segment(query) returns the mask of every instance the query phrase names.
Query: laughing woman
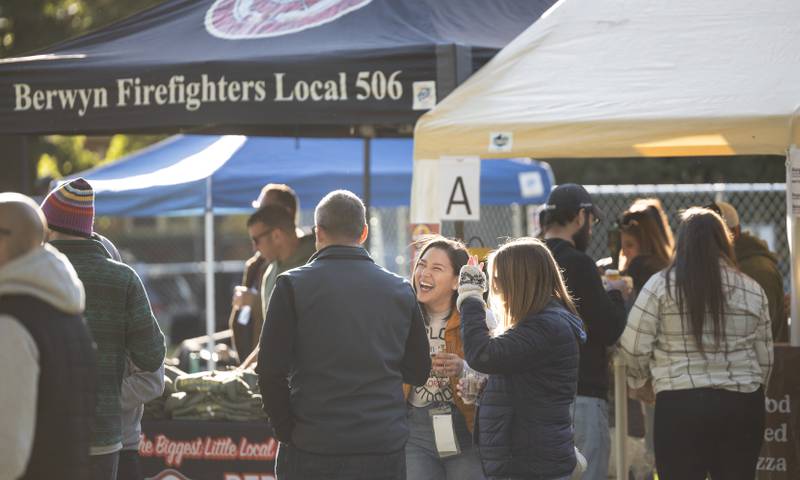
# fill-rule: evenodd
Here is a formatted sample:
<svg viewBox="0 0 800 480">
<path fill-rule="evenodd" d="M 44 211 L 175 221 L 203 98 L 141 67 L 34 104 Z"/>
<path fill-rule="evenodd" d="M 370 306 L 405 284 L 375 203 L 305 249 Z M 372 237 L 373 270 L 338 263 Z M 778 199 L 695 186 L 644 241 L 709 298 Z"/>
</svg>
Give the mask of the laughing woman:
<svg viewBox="0 0 800 480">
<path fill-rule="evenodd" d="M 406 387 L 409 409 L 409 421 L 410 435 L 406 448 L 407 478 L 417 480 L 476 480 L 484 478 L 477 451 L 472 444 L 471 435 L 474 419 L 474 406 L 465 404 L 455 393 L 455 387 L 464 368 L 463 351 L 460 333 L 460 318 L 455 306 L 460 268 L 467 263 L 468 254 L 464 244 L 437 235 L 426 239 L 422 245 L 412 276 L 413 285 L 426 322 L 433 359 L 433 368 L 429 380 L 421 387 Z M 443 441 L 453 437 L 459 448 L 444 448 Z M 441 421 L 435 431 L 433 425 L 433 413 Z"/>
</svg>

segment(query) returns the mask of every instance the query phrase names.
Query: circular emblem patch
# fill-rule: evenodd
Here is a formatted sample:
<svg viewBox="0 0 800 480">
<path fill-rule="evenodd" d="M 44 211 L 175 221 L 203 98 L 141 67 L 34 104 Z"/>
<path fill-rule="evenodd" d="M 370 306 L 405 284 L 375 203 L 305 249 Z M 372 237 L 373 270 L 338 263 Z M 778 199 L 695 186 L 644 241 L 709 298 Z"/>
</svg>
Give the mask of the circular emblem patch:
<svg viewBox="0 0 800 480">
<path fill-rule="evenodd" d="M 205 25 L 208 32 L 217 37 L 227 39 L 248 39 L 272 37 L 298 32 L 310 28 L 316 27 L 335 20 L 344 15 L 368 5 L 373 0 L 216 0 L 206 14 Z"/>
</svg>

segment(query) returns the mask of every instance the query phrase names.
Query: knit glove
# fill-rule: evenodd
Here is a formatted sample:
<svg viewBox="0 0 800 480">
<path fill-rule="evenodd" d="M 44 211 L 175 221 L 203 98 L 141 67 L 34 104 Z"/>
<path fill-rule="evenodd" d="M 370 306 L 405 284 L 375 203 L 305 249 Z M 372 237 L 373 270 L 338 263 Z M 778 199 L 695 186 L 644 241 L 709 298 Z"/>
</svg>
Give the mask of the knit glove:
<svg viewBox="0 0 800 480">
<path fill-rule="evenodd" d="M 468 265 L 463 265 L 460 271 L 459 279 L 458 296 L 456 304 L 458 310 L 461 311 L 461 304 L 467 298 L 474 298 L 480 300 L 484 306 L 483 294 L 487 289 L 486 285 L 487 281 L 484 274 L 478 266 Z"/>
</svg>

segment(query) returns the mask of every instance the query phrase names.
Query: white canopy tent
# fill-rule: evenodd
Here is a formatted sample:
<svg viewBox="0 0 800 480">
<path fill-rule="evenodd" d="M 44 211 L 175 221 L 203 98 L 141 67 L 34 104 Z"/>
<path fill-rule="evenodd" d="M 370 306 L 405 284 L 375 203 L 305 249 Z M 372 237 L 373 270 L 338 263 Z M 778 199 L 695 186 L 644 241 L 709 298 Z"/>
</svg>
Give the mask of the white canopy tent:
<svg viewBox="0 0 800 480">
<path fill-rule="evenodd" d="M 434 223 L 442 218 L 436 199 L 438 160 L 446 156 L 492 158 L 507 157 L 558 158 L 646 157 L 771 154 L 787 156 L 787 224 L 791 249 L 792 345 L 800 345 L 800 306 L 797 293 L 800 277 L 800 152 L 800 14 L 800 3 L 796 0 L 672 0 L 561 0 L 480 70 L 419 120 L 416 126 L 411 214 L 412 223 Z M 616 435 L 618 475 L 623 475 L 624 458 L 623 435 Z M 624 432 L 624 402 L 618 402 L 617 430 Z M 624 381 L 616 395 L 624 399 Z"/>
<path fill-rule="evenodd" d="M 446 156 L 561 158 L 588 157 L 687 156 L 751 154 L 789 155 L 791 161 L 787 163 L 787 213 L 792 251 L 792 319 L 800 316 L 796 291 L 800 274 L 800 256 L 794 254 L 799 237 L 794 217 L 800 215 L 800 125 L 796 119 L 800 105 L 800 3 L 796 0 L 706 0 L 699 2 L 692 0 L 561 0 L 481 69 L 420 120 L 416 125 L 411 214 L 412 223 L 432 223 L 442 218 L 435 200 L 439 158 Z M 794 321 L 792 343 L 800 346 L 800 328 Z M 797 164 L 797 184 L 792 184 L 791 163 Z M 792 206 L 792 191 L 798 197 Z"/>
</svg>

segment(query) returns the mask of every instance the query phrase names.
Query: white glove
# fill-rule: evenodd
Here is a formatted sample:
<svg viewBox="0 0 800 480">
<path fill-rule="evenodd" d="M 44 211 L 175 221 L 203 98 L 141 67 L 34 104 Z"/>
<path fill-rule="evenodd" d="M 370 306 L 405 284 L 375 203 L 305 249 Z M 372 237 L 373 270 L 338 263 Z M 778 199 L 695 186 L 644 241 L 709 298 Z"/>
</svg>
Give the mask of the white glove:
<svg viewBox="0 0 800 480">
<path fill-rule="evenodd" d="M 460 271 L 459 279 L 458 296 L 456 304 L 458 310 L 460 311 L 462 302 L 467 298 L 474 298 L 479 299 L 485 305 L 483 298 L 483 294 L 487 289 L 486 285 L 487 281 L 485 276 L 478 266 L 468 265 L 463 265 Z"/>
</svg>

